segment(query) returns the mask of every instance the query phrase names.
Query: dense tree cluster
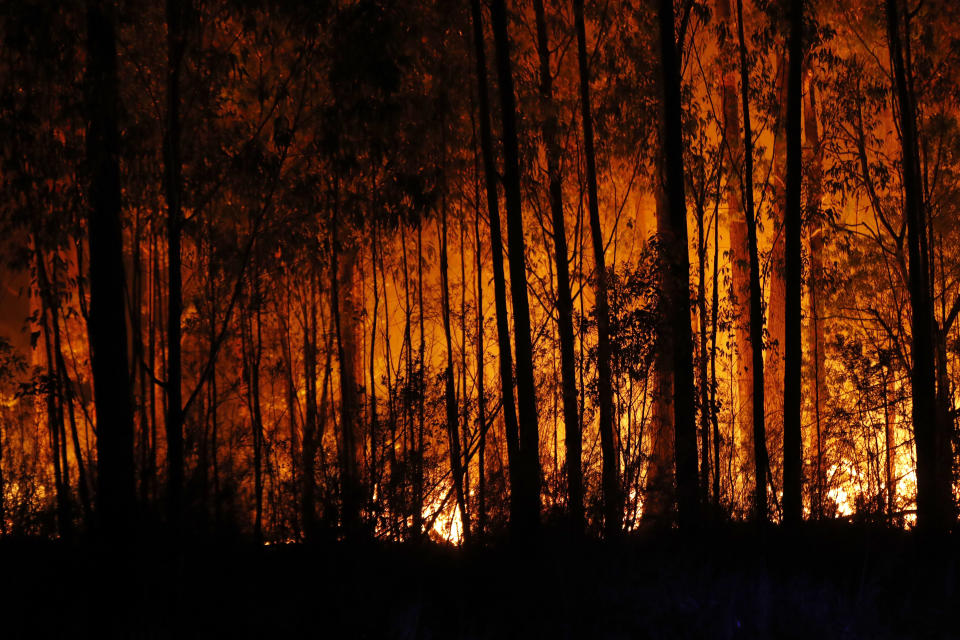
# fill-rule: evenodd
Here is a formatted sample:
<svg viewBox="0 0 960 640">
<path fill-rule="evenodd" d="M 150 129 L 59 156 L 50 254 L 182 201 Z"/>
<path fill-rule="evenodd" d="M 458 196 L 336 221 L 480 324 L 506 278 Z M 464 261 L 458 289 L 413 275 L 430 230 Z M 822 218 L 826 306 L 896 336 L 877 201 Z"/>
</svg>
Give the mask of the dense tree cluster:
<svg viewBox="0 0 960 640">
<path fill-rule="evenodd" d="M 546 522 L 609 539 L 639 527 L 734 519 L 793 524 L 812 518 L 861 518 L 943 532 L 955 525 L 958 437 L 955 387 L 960 380 L 960 211 L 960 7 L 949 1 L 624 0 L 611 3 L 556 0 L 346 0 L 315 2 L 204 0 L 86 0 L 58 4 L 32 0 L 10 5 L 0 18 L 0 244 L 4 289 L 0 297 L 0 532 L 68 537 L 84 530 L 116 535 L 161 524 L 171 534 L 247 535 L 261 542 L 353 537 L 471 541 L 507 528 L 527 538 Z"/>
</svg>

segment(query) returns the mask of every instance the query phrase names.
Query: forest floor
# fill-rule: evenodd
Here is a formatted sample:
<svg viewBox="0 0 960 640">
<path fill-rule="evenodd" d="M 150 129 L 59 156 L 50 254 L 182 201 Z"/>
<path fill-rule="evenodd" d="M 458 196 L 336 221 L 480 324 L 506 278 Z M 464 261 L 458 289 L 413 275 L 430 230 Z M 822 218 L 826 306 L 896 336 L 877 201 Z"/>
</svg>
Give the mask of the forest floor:
<svg viewBox="0 0 960 640">
<path fill-rule="evenodd" d="M 752 529 L 732 526 L 686 535 L 672 531 L 628 536 L 615 544 L 591 541 L 574 544 L 550 537 L 526 548 L 505 544 L 461 550 L 431 545 L 295 545 L 271 546 L 195 544 L 179 551 L 144 544 L 122 553 L 38 540 L 4 540 L 0 545 L 0 637 L 5 638 L 303 638 L 960 638 L 960 541 L 921 542 L 909 533 L 865 526 L 835 525 L 811 528 L 792 535 L 773 529 L 762 535 Z"/>
</svg>

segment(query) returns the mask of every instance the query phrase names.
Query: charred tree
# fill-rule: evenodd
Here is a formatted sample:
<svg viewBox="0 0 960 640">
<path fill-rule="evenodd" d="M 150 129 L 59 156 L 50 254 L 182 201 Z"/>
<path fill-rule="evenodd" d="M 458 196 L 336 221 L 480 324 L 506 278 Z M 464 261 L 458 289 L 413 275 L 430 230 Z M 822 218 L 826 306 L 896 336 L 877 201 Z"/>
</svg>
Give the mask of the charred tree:
<svg viewBox="0 0 960 640">
<path fill-rule="evenodd" d="M 166 0 L 167 37 L 167 104 L 163 158 L 165 174 L 164 194 L 167 206 L 167 267 L 168 271 L 166 417 L 168 523 L 176 530 L 180 525 L 184 474 L 182 376 L 182 270 L 181 261 L 182 197 L 182 163 L 180 145 L 181 130 L 180 105 L 180 79 L 185 45 L 184 28 L 185 0 Z"/>
<path fill-rule="evenodd" d="M 613 408 L 613 393 L 611 380 L 608 289 L 603 237 L 599 212 L 596 162 L 590 92 L 590 80 L 587 53 L 583 0 L 574 0 L 574 13 L 577 33 L 580 94 L 588 198 L 589 218 L 594 259 L 596 284 L 595 288 L 597 329 L 598 333 L 597 354 L 599 411 L 599 426 L 601 442 L 604 525 L 605 534 L 608 538 L 618 535 L 622 527 L 623 514 L 619 475 L 619 464 L 616 453 Z M 682 158 L 680 177 L 682 181 Z M 684 222 L 684 245 L 686 235 Z M 689 336 L 689 321 L 687 325 Z"/>
<path fill-rule="evenodd" d="M 518 494 L 517 532 L 523 535 L 531 535 L 539 525 L 540 491 L 539 436 L 533 366 L 533 357 L 526 278 L 526 252 L 522 217 L 516 99 L 514 89 L 505 0 L 493 0 L 491 7 L 492 25 L 496 54 L 496 67 L 500 94 L 504 164 L 504 187 L 507 218 L 511 296 L 513 304 L 514 336 L 516 359 L 518 414 L 519 474 L 511 474 L 511 481 Z"/>
<path fill-rule="evenodd" d="M 571 294 L 568 251 L 563 207 L 561 161 L 561 151 L 558 139 L 558 110 L 554 99 L 546 16 L 542 0 L 534 0 L 539 68 L 539 88 L 544 114 L 541 129 L 546 154 L 553 236 L 557 294 L 556 307 L 560 349 L 565 451 L 569 516 L 574 534 L 582 533 L 584 526 L 583 487 L 581 463 L 582 449 L 576 381 L 572 299 Z M 582 2 L 578 2 L 579 10 L 582 18 Z"/>
<path fill-rule="evenodd" d="M 930 288 L 929 249 L 927 241 L 927 223 L 921 182 L 916 109 L 904 59 L 902 38 L 910 38 L 909 29 L 904 28 L 897 0 L 886 0 L 887 33 L 901 137 L 902 171 L 908 250 L 908 284 L 911 306 L 911 341 L 912 369 L 910 374 L 912 394 L 912 417 L 916 447 L 917 469 L 917 525 L 920 530 L 930 533 L 946 532 L 952 519 L 949 470 L 942 468 L 939 450 L 946 435 L 942 433 L 937 414 L 934 354 L 934 319 Z"/>
<path fill-rule="evenodd" d="M 487 81 L 487 71 L 482 16 L 479 0 L 471 0 L 471 7 L 475 60 L 475 73 L 477 81 L 478 108 L 481 150 L 484 171 L 491 247 L 494 290 L 495 314 L 497 328 L 502 407 L 512 489 L 510 495 L 510 520 L 518 530 L 522 519 L 521 513 L 522 479 L 518 423 L 513 383 L 513 362 L 506 297 L 506 285 L 503 267 L 503 249 L 497 186 L 498 176 L 495 161 L 490 120 L 491 119 Z"/>
<path fill-rule="evenodd" d="M 693 375 L 692 344 L 689 298 L 689 264 L 684 177 L 683 143 L 681 118 L 680 67 L 675 38 L 673 0 L 660 0 L 658 10 L 661 70 L 663 80 L 664 158 L 666 194 L 669 208 L 670 230 L 664 239 L 668 258 L 669 290 L 665 292 L 667 301 L 667 321 L 673 336 L 673 366 L 675 449 L 675 462 L 678 520 L 682 528 L 694 525 L 699 519 L 697 456 L 697 437 Z"/>
<path fill-rule="evenodd" d="M 97 501 L 99 524 L 107 538 L 120 539 L 131 529 L 135 504 L 133 441 L 133 412 L 130 395 L 130 376 L 127 361 L 127 334 L 124 304 L 124 273 L 121 225 L 121 194 L 119 164 L 118 106 L 119 102 L 115 29 L 110 7 L 98 0 L 89 0 L 87 4 L 87 64 L 85 82 L 87 106 L 86 154 L 90 171 L 89 200 L 87 219 L 90 250 L 90 287 L 89 332 L 97 426 L 97 449 L 98 479 Z"/>
<path fill-rule="evenodd" d="M 795 525 L 802 520 L 802 496 L 801 491 L 802 463 L 801 398 L 802 343 L 801 328 L 802 267 L 801 243 L 802 239 L 802 211 L 801 207 L 802 153 L 801 129 L 802 107 L 802 41 L 803 0 L 790 0 L 789 63 L 787 89 L 787 170 L 786 203 L 784 226 L 785 244 L 785 278 L 786 282 L 783 411 L 783 515 L 785 525 Z"/>
<path fill-rule="evenodd" d="M 459 412 L 455 386 L 454 359 L 451 326 L 447 234 L 447 219 L 446 202 L 441 206 L 440 223 L 440 263 L 442 316 L 446 351 L 446 367 L 444 371 L 444 393 L 446 413 L 446 427 L 448 439 L 450 466 L 457 506 L 460 511 L 464 541 L 470 542 L 470 521 L 466 506 L 466 494 L 464 486 L 464 469 L 459 426 Z"/>
<path fill-rule="evenodd" d="M 741 82 L 741 98 L 743 114 L 744 166 L 743 188 L 748 241 L 750 281 L 750 338 L 752 350 L 753 382 L 753 428 L 755 499 L 755 514 L 758 522 L 765 523 L 768 517 L 767 504 L 767 472 L 769 467 L 765 432 L 763 358 L 763 317 L 753 187 L 753 144 L 750 113 L 750 88 L 743 20 L 742 0 L 737 0 L 737 20 Z"/>
</svg>

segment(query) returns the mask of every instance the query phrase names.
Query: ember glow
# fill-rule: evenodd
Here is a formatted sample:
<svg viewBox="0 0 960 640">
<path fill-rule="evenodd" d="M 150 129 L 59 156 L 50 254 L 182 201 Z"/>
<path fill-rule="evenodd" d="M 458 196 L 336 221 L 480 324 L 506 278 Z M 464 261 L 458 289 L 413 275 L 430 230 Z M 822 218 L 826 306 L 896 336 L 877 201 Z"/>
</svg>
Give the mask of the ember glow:
<svg viewBox="0 0 960 640">
<path fill-rule="evenodd" d="M 169 0 L 163 12 L 153 3 L 89 0 L 88 6 L 24 4 L 0 16 L 0 186 L 0 257 L 0 532 L 63 538 L 92 525 L 102 507 L 104 526 L 121 526 L 128 512 L 200 532 L 236 531 L 263 544 L 352 537 L 465 544 L 508 529 L 523 533 L 559 521 L 596 537 L 710 518 L 774 522 L 833 519 L 949 529 L 955 520 L 960 323 L 960 110 L 960 6 L 953 2 L 812 1 L 776 3 L 734 0 L 611 3 L 348 0 L 334 4 Z"/>
</svg>

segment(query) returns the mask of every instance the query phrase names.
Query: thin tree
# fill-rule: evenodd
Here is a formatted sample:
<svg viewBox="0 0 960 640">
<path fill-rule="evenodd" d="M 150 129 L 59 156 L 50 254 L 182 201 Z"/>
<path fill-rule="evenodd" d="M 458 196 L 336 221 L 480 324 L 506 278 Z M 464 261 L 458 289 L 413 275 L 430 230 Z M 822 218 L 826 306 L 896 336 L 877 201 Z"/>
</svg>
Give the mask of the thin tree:
<svg viewBox="0 0 960 640">
<path fill-rule="evenodd" d="M 737 20 L 741 82 L 741 97 L 743 114 L 744 166 L 742 185 L 746 207 L 750 279 L 750 338 L 752 349 L 753 381 L 753 426 L 755 494 L 755 512 L 757 520 L 762 523 L 767 521 L 767 479 L 768 461 L 765 430 L 763 360 L 763 317 L 753 189 L 753 145 L 750 112 L 750 87 L 744 31 L 742 0 L 737 0 Z"/>
<path fill-rule="evenodd" d="M 446 413 L 446 427 L 448 439 L 450 466 L 457 505 L 460 512 L 464 542 L 470 542 L 470 521 L 466 506 L 466 496 L 464 488 L 464 469 L 459 428 L 459 414 L 455 386 L 454 359 L 451 328 L 448 256 L 447 209 L 445 193 L 440 213 L 439 230 L 442 317 L 446 350 L 446 366 L 444 372 L 444 393 Z"/>
<path fill-rule="evenodd" d="M 487 81 L 487 74 L 482 15 L 479 0 L 471 0 L 471 7 L 477 87 L 481 150 L 484 170 L 491 246 L 494 289 L 495 313 L 497 327 L 502 406 L 507 444 L 508 464 L 514 486 L 510 496 L 511 523 L 520 523 L 520 518 L 517 485 L 520 481 L 519 429 L 513 385 L 513 361 L 507 312 L 505 275 L 503 268 L 503 249 L 497 186 L 497 172 L 493 149 Z"/>
<path fill-rule="evenodd" d="M 802 108 L 802 36 L 803 0 L 790 0 L 789 64 L 787 88 L 787 175 L 784 229 L 785 237 L 785 278 L 786 282 L 783 411 L 783 515 L 785 525 L 796 525 L 802 518 L 801 474 L 802 470 L 801 392 L 802 342 L 801 330 L 802 260 L 801 250 L 802 216 L 801 204 L 802 154 L 801 128 Z"/>
<path fill-rule="evenodd" d="M 521 203 L 519 152 L 517 125 L 517 111 L 513 80 L 505 0 L 493 0 L 491 7 L 492 27 L 495 43 L 497 72 L 501 110 L 504 169 L 503 181 L 507 214 L 508 258 L 514 325 L 518 410 L 520 477 L 511 476 L 515 491 L 519 489 L 517 530 L 521 535 L 532 534 L 539 524 L 540 494 L 539 434 L 533 366 L 533 355 L 526 278 L 526 254 Z"/>
<path fill-rule="evenodd" d="M 668 258 L 669 290 L 665 292 L 667 303 L 667 321 L 673 336 L 673 367 L 675 450 L 675 466 L 678 520 L 681 527 L 689 527 L 699 520 L 697 449 L 689 294 L 689 264 L 684 177 L 683 144 L 681 115 L 680 68 L 675 38 L 673 0 L 660 0 L 658 15 L 663 86 L 664 141 L 663 145 L 666 193 L 669 210 L 670 229 L 664 240 Z"/>
<path fill-rule="evenodd" d="M 612 378 L 610 362 L 611 352 L 609 328 L 608 289 L 603 237 L 599 213 L 596 161 L 590 92 L 590 80 L 587 53 L 583 0 L 574 0 L 575 27 L 577 34 L 581 114 L 584 142 L 589 218 L 594 259 L 596 284 L 595 288 L 597 332 L 597 356 L 599 415 L 599 428 L 601 441 L 604 530 L 607 537 L 618 535 L 622 527 L 623 515 L 619 476 L 619 464 L 616 453 L 614 427 Z"/>
<path fill-rule="evenodd" d="M 98 0 L 87 2 L 87 65 L 85 82 L 87 106 L 86 154 L 91 172 L 87 218 L 90 250 L 90 286 L 89 331 L 97 427 L 98 481 L 97 502 L 99 523 L 107 537 L 121 538 L 131 527 L 135 498 L 133 443 L 133 410 L 129 395 L 130 377 L 127 361 L 127 339 L 124 300 L 124 271 L 121 220 L 118 113 L 119 104 L 116 43 L 113 18 L 108 7 Z"/>
<path fill-rule="evenodd" d="M 181 323 L 182 305 L 181 239 L 182 217 L 182 163 L 180 151 L 181 124 L 180 117 L 180 76 L 185 43 L 183 28 L 184 7 L 183 0 L 166 0 L 167 37 L 167 105 L 163 157 L 165 173 L 164 193 L 167 205 L 167 258 L 168 278 L 167 333 L 166 428 L 168 475 L 167 480 L 168 520 L 175 530 L 180 523 L 184 469 L 183 446 L 182 367 Z"/>
<path fill-rule="evenodd" d="M 912 368 L 911 373 L 912 403 L 912 417 L 916 446 L 917 470 L 917 527 L 929 533 L 944 532 L 949 525 L 949 483 L 943 479 L 950 477 L 938 464 L 938 441 L 945 436 L 940 434 L 935 405 L 936 390 L 935 385 L 933 326 L 933 308 L 930 292 L 929 261 L 925 216 L 919 162 L 916 110 L 905 67 L 901 34 L 902 27 L 897 0 L 886 0 L 887 34 L 898 109 L 901 140 L 903 187 L 908 249 L 908 285 L 912 310 L 911 327 Z M 905 37 L 909 39 L 909 31 L 905 29 Z"/>
<path fill-rule="evenodd" d="M 569 263 L 563 207 L 560 146 L 558 140 L 558 127 L 557 106 L 554 100 L 546 17 L 542 0 L 534 0 L 537 34 L 537 48 L 539 63 L 540 94 L 545 115 L 541 127 L 546 154 L 553 236 L 557 294 L 556 307 L 560 349 L 565 451 L 569 517 L 574 534 L 582 532 L 584 527 L 581 434 L 576 383 L 573 313 L 569 271 Z"/>
</svg>

